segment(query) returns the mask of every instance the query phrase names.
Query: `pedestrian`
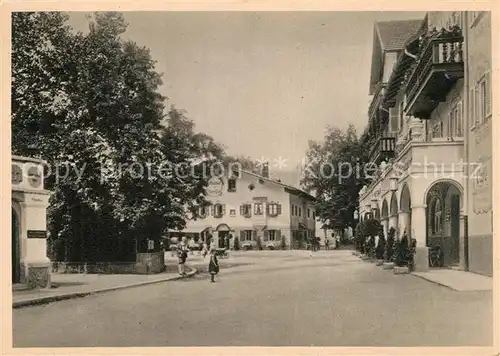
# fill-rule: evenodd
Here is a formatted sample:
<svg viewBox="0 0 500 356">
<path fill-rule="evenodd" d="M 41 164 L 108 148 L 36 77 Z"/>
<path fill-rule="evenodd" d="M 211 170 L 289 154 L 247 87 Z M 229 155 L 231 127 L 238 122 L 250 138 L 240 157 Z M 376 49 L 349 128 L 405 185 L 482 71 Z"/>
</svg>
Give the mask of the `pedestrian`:
<svg viewBox="0 0 500 356">
<path fill-rule="evenodd" d="M 218 260 L 216 254 L 216 249 L 212 249 L 211 248 L 210 253 L 209 272 L 211 276 L 211 283 L 214 283 L 215 281 L 215 277 L 218 273 L 219 271 L 219 267 Z"/>
<path fill-rule="evenodd" d="M 184 276 L 186 275 L 185 270 L 185 264 L 188 254 L 188 249 L 187 245 L 186 238 L 184 235 L 181 240 L 177 246 L 178 265 L 179 273 L 180 275 Z"/>
<path fill-rule="evenodd" d="M 325 250 L 329 250 L 329 237 L 326 237 L 325 240 Z"/>
</svg>

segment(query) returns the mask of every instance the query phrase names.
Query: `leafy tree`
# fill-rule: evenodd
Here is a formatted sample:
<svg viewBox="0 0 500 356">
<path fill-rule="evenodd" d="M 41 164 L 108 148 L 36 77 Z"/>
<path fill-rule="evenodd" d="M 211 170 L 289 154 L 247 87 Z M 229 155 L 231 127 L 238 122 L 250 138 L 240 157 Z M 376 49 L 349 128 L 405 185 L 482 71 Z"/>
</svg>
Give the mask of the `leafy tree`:
<svg viewBox="0 0 500 356">
<path fill-rule="evenodd" d="M 310 141 L 307 156 L 308 165 L 305 170 L 301 183 L 307 191 L 315 194 L 318 199 L 316 207 L 317 215 L 326 227 L 343 232 L 346 227 L 355 227 L 354 212 L 358 207 L 358 192 L 365 183 L 363 164 L 366 160 L 366 151 L 358 137 L 355 129 L 351 124 L 345 132 L 338 128 L 328 127 L 323 143 Z"/>
</svg>

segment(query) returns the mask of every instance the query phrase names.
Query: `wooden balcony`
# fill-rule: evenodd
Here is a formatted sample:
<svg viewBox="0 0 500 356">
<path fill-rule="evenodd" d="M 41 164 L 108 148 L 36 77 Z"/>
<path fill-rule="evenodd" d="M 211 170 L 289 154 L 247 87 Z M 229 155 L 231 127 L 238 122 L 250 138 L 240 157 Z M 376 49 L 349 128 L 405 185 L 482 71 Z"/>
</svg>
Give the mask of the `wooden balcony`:
<svg viewBox="0 0 500 356">
<path fill-rule="evenodd" d="M 406 94 L 407 104 L 405 110 L 407 114 L 422 119 L 429 119 L 432 112 L 440 102 L 446 101 L 446 97 L 452 87 L 459 79 L 464 77 L 464 67 L 462 46 L 463 44 L 463 37 L 459 35 L 430 38 L 419 54 L 419 59 L 407 82 L 406 89 Z"/>
<path fill-rule="evenodd" d="M 375 142 L 375 143 L 369 154 L 369 161 L 378 165 L 384 160 L 388 160 L 394 157 L 395 149 L 395 143 L 396 139 L 393 137 L 379 137 Z"/>
</svg>

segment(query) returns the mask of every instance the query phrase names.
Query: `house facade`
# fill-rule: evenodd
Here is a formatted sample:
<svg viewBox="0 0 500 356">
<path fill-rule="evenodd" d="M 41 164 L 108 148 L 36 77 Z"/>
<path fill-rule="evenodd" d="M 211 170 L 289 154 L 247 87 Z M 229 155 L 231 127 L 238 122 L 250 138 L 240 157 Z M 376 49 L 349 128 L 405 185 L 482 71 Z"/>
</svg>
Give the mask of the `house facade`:
<svg viewBox="0 0 500 356">
<path fill-rule="evenodd" d="M 282 248 L 283 244 L 288 249 L 304 247 L 306 239 L 315 236 L 315 221 L 314 198 L 301 190 L 269 178 L 267 174 L 261 175 L 242 170 L 237 170 L 227 176 L 210 178 L 207 190 L 207 198 L 211 205 L 201 209 L 197 217 L 189 220 L 186 227 L 183 231 L 168 233 L 176 237 L 184 236 L 191 237 L 198 241 L 206 241 L 209 236 L 217 247 L 223 248 L 229 242 L 230 248 L 234 248 L 236 239 L 239 246 L 250 245 L 256 249 L 259 243 L 264 248 L 268 247 Z"/>
<path fill-rule="evenodd" d="M 49 204 L 50 192 L 44 189 L 44 161 L 33 158 L 12 156 L 11 182 L 12 238 L 11 243 L 12 255 L 12 284 L 24 284 L 33 288 L 39 287 L 44 288 L 50 286 L 50 261 L 47 254 L 46 212 Z"/>
<path fill-rule="evenodd" d="M 395 228 L 397 238 L 405 233 L 418 242 L 415 258 L 416 270 L 424 271 L 435 264 L 469 270 L 487 275 L 492 274 L 491 107 L 491 14 L 487 12 L 429 12 L 417 26 L 408 25 L 414 21 L 391 23 L 395 31 L 378 31 L 377 27 L 385 27 L 387 23 L 375 23 L 374 49 L 370 89 L 374 97 L 370 106 L 367 138 L 373 146 L 369 161 L 379 168 L 371 183 L 360 191 L 360 215 L 362 219 L 371 216 L 381 219 L 386 234 L 390 228 Z M 387 65 L 388 55 L 383 43 L 396 43 L 400 45 Z M 440 256 L 438 262 L 428 257 L 432 255 Z"/>
</svg>

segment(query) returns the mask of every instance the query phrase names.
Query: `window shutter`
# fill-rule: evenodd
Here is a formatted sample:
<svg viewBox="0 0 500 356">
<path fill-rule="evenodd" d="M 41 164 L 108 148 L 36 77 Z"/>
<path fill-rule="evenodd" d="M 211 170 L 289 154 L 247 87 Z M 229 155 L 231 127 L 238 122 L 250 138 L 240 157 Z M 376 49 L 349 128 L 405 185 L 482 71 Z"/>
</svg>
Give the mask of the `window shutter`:
<svg viewBox="0 0 500 356">
<path fill-rule="evenodd" d="M 397 110 L 394 106 L 393 108 L 389 108 L 389 111 L 390 131 L 394 133 L 397 132 L 398 132 L 398 117 Z"/>
<path fill-rule="evenodd" d="M 252 240 L 256 241 L 257 240 L 256 235 L 257 235 L 255 230 L 251 230 L 252 238 Z"/>
<path fill-rule="evenodd" d="M 275 230 L 275 240 L 280 241 L 281 241 L 281 230 Z"/>
<path fill-rule="evenodd" d="M 481 105 L 480 96 L 480 88 L 478 84 L 476 84 L 474 88 L 474 115 L 475 119 L 474 120 L 476 125 L 477 125 L 481 122 L 482 118 L 480 116 L 480 109 Z"/>
<path fill-rule="evenodd" d="M 269 207 L 270 209 L 270 204 L 266 204 L 266 214 L 269 215 L 270 214 L 270 210 Z"/>
<path fill-rule="evenodd" d="M 461 101 L 459 101 L 456 114 L 457 115 L 456 120 L 456 133 L 458 137 L 463 137 L 464 135 L 463 128 L 464 124 L 463 115 L 463 102 Z"/>
<path fill-rule="evenodd" d="M 240 205 L 240 215 L 244 215 L 244 205 Z"/>
<path fill-rule="evenodd" d="M 454 135 L 454 121 L 453 123 L 454 117 L 454 112 L 455 108 L 452 106 L 448 116 L 448 137 L 453 137 Z"/>
<path fill-rule="evenodd" d="M 277 214 L 280 215 L 281 213 L 281 204 L 278 204 L 277 207 Z"/>
<path fill-rule="evenodd" d="M 491 73 L 489 70 L 485 75 L 485 84 L 486 92 L 484 93 L 485 97 L 484 99 L 485 101 L 485 114 L 484 112 L 485 117 L 487 117 L 492 114 L 491 94 L 491 87 L 492 89 L 491 80 Z"/>
<path fill-rule="evenodd" d="M 241 230 L 240 233 L 240 241 L 243 242 L 245 241 L 245 237 L 244 230 Z"/>
<path fill-rule="evenodd" d="M 226 212 L 226 206 L 224 203 L 222 206 L 222 216 L 224 216 Z"/>
<path fill-rule="evenodd" d="M 475 98 L 475 92 L 474 88 L 471 88 L 469 91 L 469 111 L 468 113 L 470 125 L 472 128 L 475 127 L 476 124 L 475 119 L 475 104 L 474 106 Z"/>
<path fill-rule="evenodd" d="M 270 231 L 266 230 L 265 229 L 263 239 L 264 241 L 268 241 L 269 239 L 269 232 Z"/>
</svg>

